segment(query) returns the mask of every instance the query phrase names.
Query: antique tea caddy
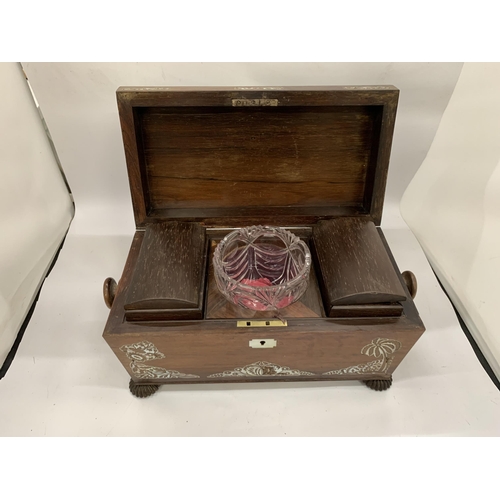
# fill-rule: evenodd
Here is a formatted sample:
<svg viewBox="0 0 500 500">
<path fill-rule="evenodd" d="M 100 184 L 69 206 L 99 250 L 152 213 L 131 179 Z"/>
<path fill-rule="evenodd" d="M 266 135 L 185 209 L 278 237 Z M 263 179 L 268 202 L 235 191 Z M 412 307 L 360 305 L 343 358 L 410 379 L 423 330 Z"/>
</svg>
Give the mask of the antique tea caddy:
<svg viewBox="0 0 500 500">
<path fill-rule="evenodd" d="M 390 388 L 393 372 L 425 330 L 413 302 L 417 283 L 411 271 L 400 273 L 380 228 L 385 188 L 399 91 L 393 86 L 349 87 L 201 88 L 151 88 L 121 87 L 117 94 L 136 228 L 132 244 L 119 284 L 109 277 L 104 283 L 104 299 L 111 310 L 103 336 L 131 377 L 129 388 L 134 395 L 144 397 L 153 394 L 161 384 L 266 381 L 360 380 L 375 391 Z M 218 244 L 230 233 L 254 226 L 278 226 L 303 242 L 311 252 L 305 291 L 296 299 L 279 302 L 279 314 L 264 307 L 257 310 L 222 294 L 215 280 L 214 253 Z"/>
</svg>

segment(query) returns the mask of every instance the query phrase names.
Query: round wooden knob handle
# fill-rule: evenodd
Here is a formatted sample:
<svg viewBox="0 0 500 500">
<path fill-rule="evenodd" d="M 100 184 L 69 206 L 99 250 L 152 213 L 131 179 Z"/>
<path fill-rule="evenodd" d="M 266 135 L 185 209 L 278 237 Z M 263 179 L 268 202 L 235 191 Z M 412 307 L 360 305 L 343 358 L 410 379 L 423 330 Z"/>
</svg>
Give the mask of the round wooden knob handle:
<svg viewBox="0 0 500 500">
<path fill-rule="evenodd" d="M 104 281 L 103 288 L 104 301 L 108 308 L 111 308 L 116 294 L 117 284 L 113 278 L 109 277 Z"/>
<path fill-rule="evenodd" d="M 417 291 L 417 280 L 415 276 L 411 271 L 407 270 L 402 273 L 402 276 L 409 291 L 412 298 L 415 298 Z"/>
</svg>

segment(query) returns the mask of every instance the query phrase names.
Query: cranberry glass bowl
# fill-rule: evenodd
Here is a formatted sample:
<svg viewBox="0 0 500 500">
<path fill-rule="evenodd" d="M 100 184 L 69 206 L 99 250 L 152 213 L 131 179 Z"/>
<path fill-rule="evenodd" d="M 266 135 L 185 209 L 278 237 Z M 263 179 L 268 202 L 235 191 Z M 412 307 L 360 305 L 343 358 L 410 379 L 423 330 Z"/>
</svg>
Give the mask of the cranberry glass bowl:
<svg viewBox="0 0 500 500">
<path fill-rule="evenodd" d="M 252 310 L 265 311 L 283 309 L 299 299 L 306 290 L 311 266 L 311 254 L 306 244 L 299 238 L 290 232 L 279 227 L 267 226 L 252 226 L 235 230 L 224 237 L 214 251 L 213 263 L 216 282 L 221 293 L 232 303 Z"/>
</svg>

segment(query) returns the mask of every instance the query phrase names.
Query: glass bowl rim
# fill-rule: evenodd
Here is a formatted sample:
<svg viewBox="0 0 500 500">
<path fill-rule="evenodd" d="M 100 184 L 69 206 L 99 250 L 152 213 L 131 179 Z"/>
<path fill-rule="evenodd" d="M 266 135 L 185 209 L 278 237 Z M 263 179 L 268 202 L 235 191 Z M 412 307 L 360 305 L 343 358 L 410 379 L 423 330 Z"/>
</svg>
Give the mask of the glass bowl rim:
<svg viewBox="0 0 500 500">
<path fill-rule="evenodd" d="M 278 226 L 260 225 L 253 225 L 236 229 L 227 234 L 218 244 L 215 249 L 213 259 L 215 264 L 216 262 L 220 271 L 218 274 L 214 264 L 214 275 L 220 274 L 222 279 L 226 280 L 243 290 L 251 292 L 261 289 L 268 291 L 273 291 L 285 288 L 291 287 L 302 280 L 307 276 L 310 271 L 311 265 L 311 253 L 309 248 L 303 240 L 292 232 Z M 285 233 L 291 236 L 293 241 L 303 248 L 305 258 L 304 266 L 299 271 L 298 275 L 291 280 L 281 284 L 262 287 L 244 284 L 228 276 L 223 267 L 221 253 L 225 246 L 233 240 L 244 229 L 249 230 L 253 229 L 272 230 L 278 233 Z"/>
</svg>

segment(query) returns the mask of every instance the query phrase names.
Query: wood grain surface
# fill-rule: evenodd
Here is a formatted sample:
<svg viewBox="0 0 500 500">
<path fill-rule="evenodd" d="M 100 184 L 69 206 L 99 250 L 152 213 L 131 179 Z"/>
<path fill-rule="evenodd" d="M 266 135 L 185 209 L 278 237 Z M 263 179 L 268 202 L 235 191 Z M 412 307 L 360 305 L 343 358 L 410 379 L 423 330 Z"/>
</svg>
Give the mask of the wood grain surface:
<svg viewBox="0 0 500 500">
<path fill-rule="evenodd" d="M 243 218 L 257 223 L 257 219 L 279 213 L 288 216 L 288 222 L 312 223 L 329 214 L 369 215 L 376 223 L 380 221 L 399 90 L 389 86 L 368 88 L 318 87 L 267 89 L 224 89 L 126 88 L 117 90 L 117 94 L 133 204 L 137 228 L 161 219 L 199 221 L 210 219 L 210 225 L 228 225 L 228 220 Z M 275 99 L 279 105 L 271 107 L 233 107 L 234 99 Z"/>
<path fill-rule="evenodd" d="M 363 200 L 366 174 L 373 142 L 372 130 L 373 110 L 369 107 L 300 108 L 255 108 L 251 110 L 240 108 L 185 108 L 182 113 L 169 109 L 157 110 L 145 109 L 140 116 L 145 158 L 152 209 L 171 207 L 186 208 L 201 207 L 282 206 L 287 205 L 320 206 L 348 202 L 359 205 Z"/>
<path fill-rule="evenodd" d="M 198 224 L 190 223 L 166 222 L 147 226 L 125 305 L 126 316 L 128 320 L 152 319 L 184 319 L 202 317 L 202 308 L 205 277 L 207 245 L 205 228 Z"/>
<path fill-rule="evenodd" d="M 406 300 L 406 294 L 388 256 L 376 227 L 371 221 L 365 221 L 358 218 L 340 218 L 321 222 L 313 226 L 313 254 L 319 270 L 319 279 L 327 315 L 333 316 L 339 314 L 331 309 L 341 305 L 344 312 L 349 305 L 357 306 L 352 310 L 362 310 L 362 305 L 390 304 Z M 402 306 L 389 305 L 381 308 L 379 314 L 395 312 L 402 313 Z"/>
</svg>

